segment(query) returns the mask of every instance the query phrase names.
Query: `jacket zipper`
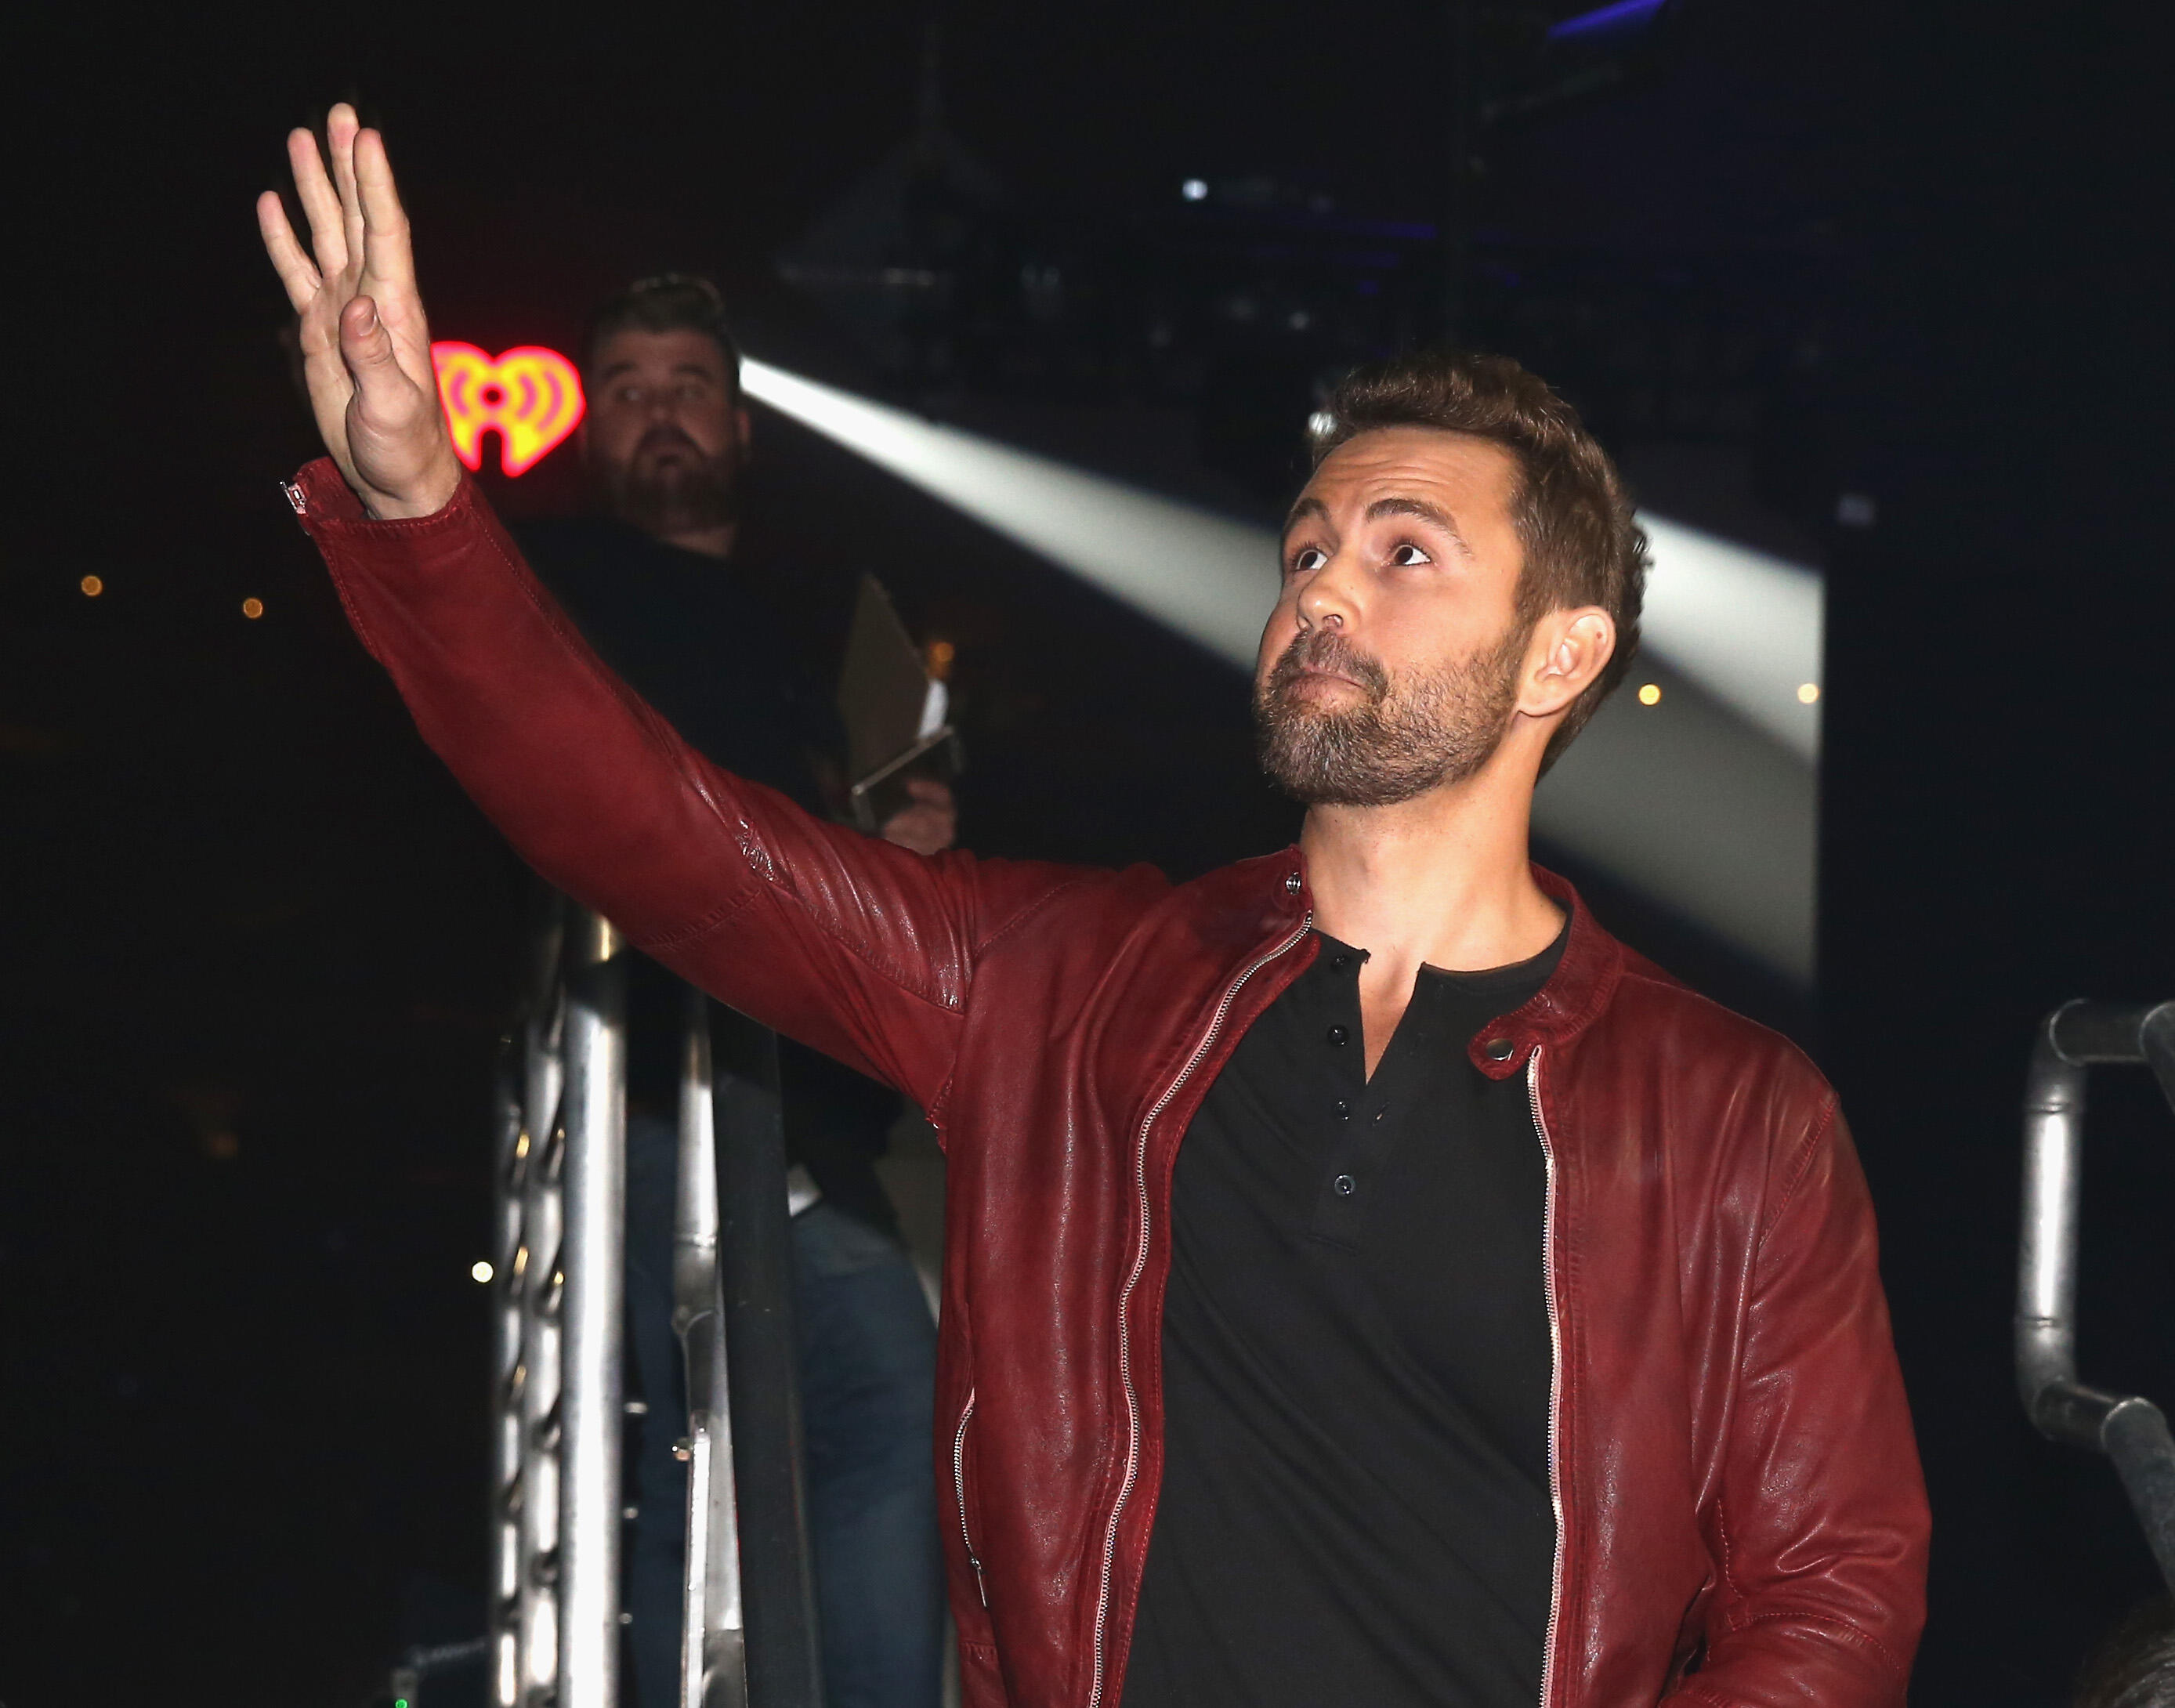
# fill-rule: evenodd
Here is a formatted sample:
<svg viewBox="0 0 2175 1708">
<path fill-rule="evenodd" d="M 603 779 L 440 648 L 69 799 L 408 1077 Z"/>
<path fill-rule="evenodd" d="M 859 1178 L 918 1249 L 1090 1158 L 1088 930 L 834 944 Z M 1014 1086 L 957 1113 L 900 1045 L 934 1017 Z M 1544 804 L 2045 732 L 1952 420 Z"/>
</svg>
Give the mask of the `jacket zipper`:
<svg viewBox="0 0 2175 1708">
<path fill-rule="evenodd" d="M 1544 1291 L 1551 1346 L 1551 1371 L 1547 1439 L 1549 1490 L 1555 1530 L 1549 1610 L 1545 1629 L 1543 1676 L 1538 1708 L 1549 1708 L 1552 1695 L 1565 1561 L 1565 1512 L 1559 1462 L 1562 1366 L 1562 1340 L 1556 1291 L 1555 1229 L 1558 1190 L 1558 1164 L 1542 1109 L 1539 1081 L 1541 1050 L 1537 1044 L 1528 1061 L 1527 1081 L 1532 1114 L 1544 1158 L 1545 1189 L 1543 1244 Z"/>
<path fill-rule="evenodd" d="M 1127 1314 L 1131 1298 L 1145 1266 L 1149 1248 L 1151 1208 L 1145 1174 L 1147 1142 L 1153 1124 L 1188 1081 L 1214 1043 L 1242 987 L 1261 968 L 1299 943 L 1312 926 L 1310 908 L 1296 930 L 1280 943 L 1248 966 L 1227 990 L 1206 1033 L 1178 1076 L 1145 1116 L 1136 1137 L 1135 1173 L 1140 1230 L 1135 1260 L 1118 1302 L 1120 1376 L 1128 1410 L 1129 1437 L 1125 1472 L 1106 1529 L 1093 1635 L 1093 1678 L 1087 1708 L 1100 1708 L 1105 1678 L 1104 1643 L 1109 1606 L 1116 1537 L 1122 1512 L 1138 1478 L 1141 1429 L 1139 1405 L 1130 1369 L 1130 1337 Z"/>
<path fill-rule="evenodd" d="M 971 1388 L 956 1431 L 952 1456 L 961 1531 L 967 1556 L 976 1576 L 978 1592 L 985 1610 L 989 1605 L 984 1567 L 976 1553 L 968 1518 L 964 1483 L 963 1456 L 968 1431 L 975 1409 L 976 1391 Z"/>
</svg>

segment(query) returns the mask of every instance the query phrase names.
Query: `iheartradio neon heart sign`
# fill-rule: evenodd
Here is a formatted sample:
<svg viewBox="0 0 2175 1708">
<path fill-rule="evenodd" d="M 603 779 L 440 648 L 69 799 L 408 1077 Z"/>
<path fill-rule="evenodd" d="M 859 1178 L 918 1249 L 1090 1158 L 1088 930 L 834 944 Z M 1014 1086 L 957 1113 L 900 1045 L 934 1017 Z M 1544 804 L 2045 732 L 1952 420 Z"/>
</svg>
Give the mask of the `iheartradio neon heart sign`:
<svg viewBox="0 0 2175 1708">
<path fill-rule="evenodd" d="M 438 387 L 456 454 L 469 470 L 480 469 L 485 431 L 496 429 L 500 436 L 502 468 L 507 476 L 519 476 L 566 438 L 580 421 L 586 406 L 577 368 L 566 357 L 544 346 L 518 346 L 494 358 L 475 345 L 455 341 L 437 341 L 431 348 Z"/>
</svg>

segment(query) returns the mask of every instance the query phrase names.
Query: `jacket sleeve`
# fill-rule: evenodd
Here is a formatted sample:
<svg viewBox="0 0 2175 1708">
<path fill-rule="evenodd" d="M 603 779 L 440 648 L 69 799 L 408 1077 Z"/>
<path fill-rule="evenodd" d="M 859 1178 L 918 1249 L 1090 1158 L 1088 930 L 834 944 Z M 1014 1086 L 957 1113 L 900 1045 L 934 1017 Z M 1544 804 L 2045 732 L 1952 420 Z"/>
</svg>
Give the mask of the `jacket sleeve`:
<svg viewBox="0 0 2175 1708">
<path fill-rule="evenodd" d="M 1879 1275 L 1873 1208 L 1854 1147 L 1831 1093 L 1810 1131 L 1782 1158 L 1754 1260 L 1749 1307 L 1719 1497 L 1707 1516 L 1711 1543 L 1722 1570 L 1708 1618 L 1704 1661 L 1666 1700 L 1679 1708 L 1901 1708 L 1923 1614 L 1929 1519 L 1915 1443 Z"/>
<path fill-rule="evenodd" d="M 610 920 L 632 943 L 735 1008 L 895 1087 L 934 1113 L 949 1082 L 979 945 L 1088 874 L 1062 868 L 975 860 L 961 852 L 926 858 L 814 818 L 776 793 L 723 772 L 688 746 L 596 658 L 536 579 L 472 482 L 437 514 L 408 521 L 369 521 L 328 459 L 317 462 L 289 488 L 290 501 L 327 561 L 347 615 L 362 643 L 390 674 L 425 740 L 520 854 L 548 881 Z M 721 642 L 719 669 L 731 669 L 731 649 L 773 643 L 753 632 Z"/>
</svg>

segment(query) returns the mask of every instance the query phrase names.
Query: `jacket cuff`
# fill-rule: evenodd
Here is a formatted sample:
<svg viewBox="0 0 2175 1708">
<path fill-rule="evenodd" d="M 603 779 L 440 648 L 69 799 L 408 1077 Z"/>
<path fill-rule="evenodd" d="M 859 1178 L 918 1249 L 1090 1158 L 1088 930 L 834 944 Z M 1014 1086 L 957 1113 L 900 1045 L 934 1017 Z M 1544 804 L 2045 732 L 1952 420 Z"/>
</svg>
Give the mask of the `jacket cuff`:
<svg viewBox="0 0 2175 1708">
<path fill-rule="evenodd" d="M 426 517 L 380 521 L 370 517 L 329 455 L 305 464 L 291 481 L 282 482 L 283 490 L 305 529 L 322 545 L 328 538 L 366 539 L 372 535 L 412 537 L 463 526 L 473 521 L 482 496 L 471 474 L 464 469 L 453 496 L 441 509 Z"/>
<path fill-rule="evenodd" d="M 325 561 L 346 615 L 366 650 L 390 668 L 393 655 L 382 645 L 377 631 L 381 621 L 413 627 L 426 606 L 479 595 L 476 579 L 503 574 L 524 585 L 524 596 L 532 606 L 546 603 L 521 567 L 518 554 L 501 528 L 488 500 L 466 472 L 449 502 L 427 517 L 379 521 L 372 518 L 328 457 L 308 464 L 284 487 L 290 505 Z M 440 621 L 459 621 L 442 612 Z"/>
</svg>

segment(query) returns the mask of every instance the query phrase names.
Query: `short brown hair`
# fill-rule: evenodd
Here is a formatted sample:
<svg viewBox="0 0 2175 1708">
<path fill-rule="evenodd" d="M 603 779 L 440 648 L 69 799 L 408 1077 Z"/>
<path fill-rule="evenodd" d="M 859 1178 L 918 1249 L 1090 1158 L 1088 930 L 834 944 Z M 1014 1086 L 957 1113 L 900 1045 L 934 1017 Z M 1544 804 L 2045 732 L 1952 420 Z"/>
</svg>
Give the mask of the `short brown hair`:
<svg viewBox="0 0 2175 1708">
<path fill-rule="evenodd" d="M 1541 379 L 1508 357 L 1437 350 L 1410 353 L 1359 369 L 1335 385 L 1315 424 L 1311 449 L 1315 467 L 1335 447 L 1366 431 L 1400 426 L 1427 426 L 1467 434 L 1503 447 L 1519 470 L 1511 515 L 1525 554 L 1517 593 L 1517 616 L 1528 626 L 1551 610 L 1593 605 L 1607 611 L 1616 623 L 1617 647 L 1602 673 L 1567 709 L 1545 750 L 1541 767 L 1544 773 L 1625 675 L 1638 644 L 1647 559 L 1646 535 L 1635 521 L 1630 496 L 1612 462 L 1570 406 Z"/>
<path fill-rule="evenodd" d="M 739 388 L 740 353 L 729 328 L 723 296 L 709 280 L 693 275 L 668 273 L 637 280 L 605 301 L 590 317 L 585 349 L 585 364 L 592 367 L 605 341 L 628 329 L 657 333 L 689 329 L 711 338 L 721 352 L 734 391 Z"/>
</svg>

